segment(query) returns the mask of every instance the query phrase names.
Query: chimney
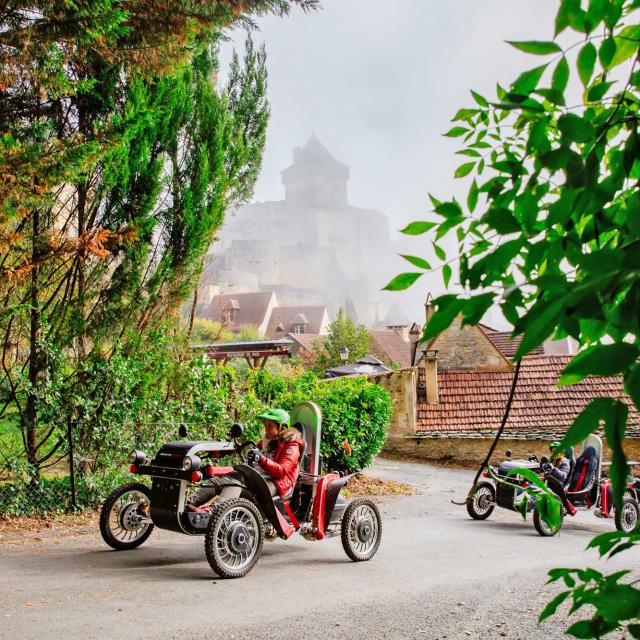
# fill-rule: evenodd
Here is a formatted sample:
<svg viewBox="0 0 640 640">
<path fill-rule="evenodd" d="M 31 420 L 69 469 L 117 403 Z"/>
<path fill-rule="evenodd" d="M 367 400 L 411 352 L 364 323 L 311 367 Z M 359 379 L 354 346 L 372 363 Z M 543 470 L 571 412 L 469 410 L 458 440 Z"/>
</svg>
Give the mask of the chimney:
<svg viewBox="0 0 640 640">
<path fill-rule="evenodd" d="M 426 349 L 419 365 L 424 369 L 426 394 L 427 403 L 431 404 L 435 404 L 439 402 L 437 363 L 438 357 L 438 350 L 432 349 Z"/>
<path fill-rule="evenodd" d="M 388 325 L 385 327 L 389 330 L 395 331 L 398 335 L 399 334 L 403 341 L 409 343 L 409 327 L 406 325 Z"/>
<path fill-rule="evenodd" d="M 425 305 L 425 328 L 434 313 L 432 304 L 433 298 L 431 294 L 432 293 L 428 293 L 426 298 Z"/>
</svg>

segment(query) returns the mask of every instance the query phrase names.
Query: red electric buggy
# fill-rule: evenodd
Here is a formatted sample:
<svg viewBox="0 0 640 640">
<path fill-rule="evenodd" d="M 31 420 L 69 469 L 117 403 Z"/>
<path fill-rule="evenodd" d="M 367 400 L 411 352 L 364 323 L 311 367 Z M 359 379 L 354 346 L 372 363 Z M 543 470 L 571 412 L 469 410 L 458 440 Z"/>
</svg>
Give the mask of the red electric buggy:
<svg viewBox="0 0 640 640">
<path fill-rule="evenodd" d="M 156 527 L 189 535 L 204 535 L 206 556 L 214 572 L 222 577 L 234 578 L 246 575 L 258 563 L 264 540 L 287 539 L 297 532 L 309 541 L 340 535 L 344 551 L 352 561 L 366 561 L 374 556 L 380 544 L 382 526 L 378 509 L 372 501 L 362 498 L 349 501 L 340 493 L 354 474 L 323 473 L 320 443 L 322 419 L 320 409 L 313 402 L 302 402 L 291 411 L 292 424 L 301 431 L 304 444 L 298 480 L 289 495 L 272 497 L 263 476 L 246 462 L 246 452 L 256 444 L 242 439 L 244 429 L 236 424 L 231 428 L 229 441 L 178 441 L 165 444 L 151 461 L 141 451 L 131 453 L 130 472 L 151 478 L 151 487 L 141 482 L 124 485 L 113 491 L 103 505 L 100 518 L 100 531 L 105 542 L 116 550 L 134 549 L 144 543 Z M 189 497 L 199 487 L 215 483 L 215 479 L 230 474 L 241 478 L 241 497 L 214 502 L 210 513 L 193 512 L 185 508 Z M 234 456 L 243 461 L 233 466 L 218 466 L 219 458 Z"/>
<path fill-rule="evenodd" d="M 626 532 L 636 531 L 640 524 L 640 480 L 630 476 L 621 509 L 617 511 L 612 503 L 611 481 L 602 473 L 607 464 L 602 459 L 602 440 L 593 434 L 586 439 L 581 455 L 575 458 L 573 447 L 564 452 L 570 463 L 570 471 L 564 486 L 555 486 L 548 480 L 549 487 L 559 495 L 566 497 L 561 516 L 574 515 L 579 511 L 592 510 L 598 518 L 613 518 L 617 529 Z M 508 451 L 508 458 L 496 468 L 488 466 L 482 474 L 486 479 L 477 484 L 471 499 L 467 503 L 467 510 L 472 519 L 483 520 L 488 518 L 496 506 L 513 511 L 520 510 L 523 500 L 527 501 L 526 510 L 533 513 L 534 527 L 541 536 L 553 536 L 561 529 L 562 521 L 554 528 L 544 521 L 536 505 L 535 489 L 526 478 L 520 475 L 508 475 L 515 469 L 527 469 L 540 475 L 544 472 L 537 456 L 532 455 L 526 460 L 512 460 Z M 633 467 L 639 463 L 629 463 Z"/>
</svg>

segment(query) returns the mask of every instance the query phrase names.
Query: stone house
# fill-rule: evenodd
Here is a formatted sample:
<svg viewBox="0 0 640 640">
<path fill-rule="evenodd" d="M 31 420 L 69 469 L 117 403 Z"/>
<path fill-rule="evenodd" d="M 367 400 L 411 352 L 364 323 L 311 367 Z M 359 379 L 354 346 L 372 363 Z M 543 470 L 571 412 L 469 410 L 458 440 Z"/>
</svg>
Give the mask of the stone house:
<svg viewBox="0 0 640 640">
<path fill-rule="evenodd" d="M 502 419 L 512 383 L 514 368 L 511 359 L 516 352 L 518 341 L 510 339 L 509 333 L 497 331 L 485 325 L 462 327 L 459 318 L 448 329 L 427 344 L 418 344 L 414 358 L 414 385 L 396 383 L 397 393 L 391 389 L 395 401 L 402 410 L 402 419 L 393 421 L 386 447 L 388 451 L 428 459 L 479 462 L 485 455 Z M 549 343 L 523 359 L 513 403 L 500 446 L 495 456 L 496 460 L 503 457 L 505 449 L 511 449 L 516 456 L 544 451 L 548 442 L 561 438 L 581 410 L 593 399 L 600 396 L 621 398 L 629 407 L 626 447 L 628 455 L 635 459 L 640 458 L 640 415 L 624 393 L 620 377 L 590 377 L 575 385 L 560 388 L 556 386 L 560 374 L 571 358 L 571 344 L 560 345 Z M 432 311 L 429 299 L 426 305 L 427 321 Z M 413 405 L 413 412 L 406 409 Z"/>
<path fill-rule="evenodd" d="M 197 311 L 197 317 L 220 322 L 231 332 L 238 334 L 243 326 L 253 326 L 260 335 L 275 339 L 284 338 L 290 335 L 308 334 L 319 336 L 327 334 L 329 322 L 327 308 L 323 305 L 293 307 L 295 306 L 282 307 L 278 303 L 275 291 L 263 291 L 214 295 L 209 304 L 200 306 Z"/>
</svg>

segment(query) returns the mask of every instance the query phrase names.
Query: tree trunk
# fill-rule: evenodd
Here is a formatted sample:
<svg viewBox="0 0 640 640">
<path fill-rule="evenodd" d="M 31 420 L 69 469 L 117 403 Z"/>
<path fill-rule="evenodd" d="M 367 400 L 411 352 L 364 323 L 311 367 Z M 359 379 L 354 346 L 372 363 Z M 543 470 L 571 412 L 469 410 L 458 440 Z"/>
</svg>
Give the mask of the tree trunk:
<svg viewBox="0 0 640 640">
<path fill-rule="evenodd" d="M 39 375 L 42 361 L 38 347 L 41 319 L 39 307 L 39 289 L 38 276 L 39 268 L 35 265 L 31 271 L 31 281 L 29 298 L 30 308 L 29 354 L 28 367 L 28 376 L 30 387 L 27 397 L 25 409 L 26 447 L 27 460 L 32 470 L 32 483 L 37 483 L 39 479 L 39 464 L 37 452 L 37 423 L 38 409 L 37 388 Z M 39 242 L 40 222 L 39 213 L 36 209 L 33 214 L 32 263 L 36 265 L 39 255 Z"/>
</svg>

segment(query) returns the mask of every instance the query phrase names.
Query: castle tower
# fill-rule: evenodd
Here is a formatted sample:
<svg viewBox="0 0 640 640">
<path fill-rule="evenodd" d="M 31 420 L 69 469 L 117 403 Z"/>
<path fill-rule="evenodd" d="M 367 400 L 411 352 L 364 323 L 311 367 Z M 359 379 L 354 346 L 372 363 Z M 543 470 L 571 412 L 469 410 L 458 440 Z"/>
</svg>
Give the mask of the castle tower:
<svg viewBox="0 0 640 640">
<path fill-rule="evenodd" d="M 293 163 L 281 172 L 282 181 L 285 187 L 287 204 L 304 207 L 315 207 L 338 208 L 347 206 L 347 184 L 349 177 L 349 167 L 337 161 L 313 133 L 307 143 L 302 147 L 293 148 Z"/>
</svg>

